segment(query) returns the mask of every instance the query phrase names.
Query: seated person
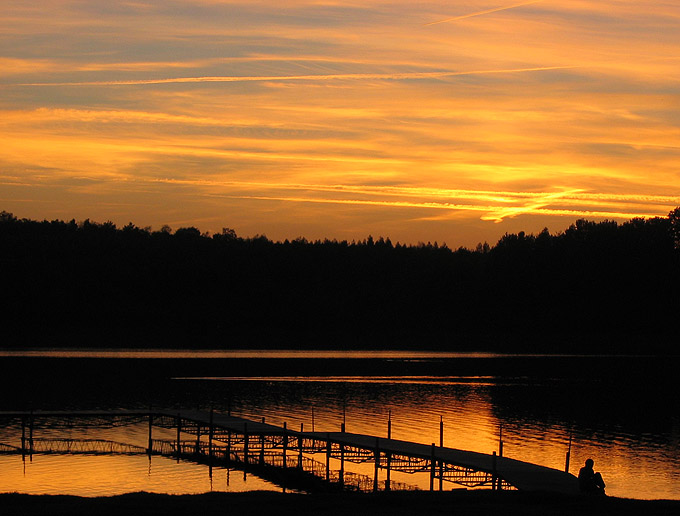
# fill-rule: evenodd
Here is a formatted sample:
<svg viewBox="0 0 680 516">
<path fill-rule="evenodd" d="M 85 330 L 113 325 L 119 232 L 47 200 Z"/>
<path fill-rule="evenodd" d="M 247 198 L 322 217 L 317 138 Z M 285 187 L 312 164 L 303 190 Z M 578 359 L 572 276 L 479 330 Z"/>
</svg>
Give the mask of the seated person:
<svg viewBox="0 0 680 516">
<path fill-rule="evenodd" d="M 580 469 L 578 477 L 580 491 L 584 493 L 600 495 L 605 495 L 605 484 L 600 473 L 593 470 L 594 461 L 591 459 L 587 459 L 584 466 Z"/>
</svg>

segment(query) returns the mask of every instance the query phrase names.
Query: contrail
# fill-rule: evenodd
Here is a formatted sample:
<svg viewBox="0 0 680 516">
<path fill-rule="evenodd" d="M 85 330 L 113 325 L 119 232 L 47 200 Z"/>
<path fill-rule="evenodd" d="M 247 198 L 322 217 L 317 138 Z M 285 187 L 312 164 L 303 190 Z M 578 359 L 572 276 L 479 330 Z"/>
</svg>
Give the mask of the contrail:
<svg viewBox="0 0 680 516">
<path fill-rule="evenodd" d="M 464 19 L 483 15 L 505 10 L 511 9 L 527 5 L 538 3 L 544 0 L 531 0 L 533 1 L 524 2 L 507 6 L 490 9 L 459 16 L 437 21 L 424 24 L 424 26 L 428 26 L 438 24 L 450 22 Z"/>
<path fill-rule="evenodd" d="M 583 66 L 549 66 L 545 67 L 511 68 L 507 69 L 461 71 L 421 72 L 411 72 L 384 74 L 338 74 L 316 75 L 270 76 L 221 76 L 187 77 L 160 79 L 147 79 L 120 81 L 63 82 L 57 83 L 29 83 L 17 84 L 17 86 L 117 86 L 140 85 L 186 83 L 255 82 L 288 81 L 339 80 L 400 80 L 433 79 L 458 76 L 492 74 L 515 73 L 579 68 Z"/>
</svg>

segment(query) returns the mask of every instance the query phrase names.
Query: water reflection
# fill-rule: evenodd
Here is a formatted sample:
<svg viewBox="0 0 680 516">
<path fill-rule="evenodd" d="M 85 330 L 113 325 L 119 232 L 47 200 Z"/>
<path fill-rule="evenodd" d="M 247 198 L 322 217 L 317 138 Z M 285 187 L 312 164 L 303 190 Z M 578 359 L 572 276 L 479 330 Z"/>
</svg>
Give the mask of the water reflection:
<svg viewBox="0 0 680 516">
<path fill-rule="evenodd" d="M 173 379 L 180 380 L 205 380 L 228 381 L 276 382 L 309 383 L 350 383 L 373 384 L 424 384 L 451 385 L 465 385 L 471 383 L 489 386 L 499 384 L 493 376 L 459 376 L 455 377 L 435 376 L 303 376 L 238 377 L 230 376 L 228 377 L 179 377 Z"/>
<path fill-rule="evenodd" d="M 209 408 L 275 424 L 287 423 L 289 428 L 322 431 L 338 431 L 345 420 L 348 431 L 386 436 L 388 413 L 392 418 L 392 437 L 426 444 L 439 443 L 439 421 L 444 421 L 444 445 L 487 453 L 498 450 L 501 430 L 505 456 L 563 469 L 571 438 L 571 473 L 575 473 L 589 456 L 604 475 L 610 495 L 638 498 L 680 498 L 680 418 L 672 406 L 678 389 L 673 382 L 678 366 L 678 358 L 544 357 L 409 356 L 403 359 L 391 354 L 383 357 L 266 359 L 236 358 L 111 359 L 86 357 L 4 357 L 0 363 L 0 387 L 12 396 L 3 397 L 1 409 L 143 409 L 151 406 L 172 409 Z M 195 468 L 196 473 L 178 473 L 169 460 L 167 480 L 161 480 L 164 470 L 153 461 L 152 474 L 168 493 L 176 483 L 198 492 L 210 490 L 205 466 L 181 464 L 179 468 Z M 100 429 L 101 438 L 143 444 L 146 434 L 143 426 Z M 3 462 L 17 457 L 0 457 L 3 490 L 16 484 L 16 464 Z M 53 460 L 59 477 L 79 473 L 65 462 L 71 457 L 40 457 L 39 464 Z M 15 422 L 13 428 L 0 428 L 0 437 L 21 435 Z M 140 480 L 128 490 L 149 490 L 148 480 Z M 38 467 L 31 469 L 30 478 L 38 478 Z M 184 483 L 195 474 L 202 481 Z M 82 477 L 97 478 L 96 471 Z M 397 479 L 411 484 L 414 478 Z M 249 482 L 247 489 L 260 489 Z M 131 472 L 130 478 L 143 478 Z"/>
<path fill-rule="evenodd" d="M 430 351 L 356 350 L 352 351 L 330 350 L 176 350 L 165 349 L 153 350 L 129 349 L 98 349 L 94 350 L 68 349 L 38 349 L 34 350 L 0 350 L 0 357 L 41 357 L 54 358 L 157 359 L 300 359 L 373 359 L 418 360 L 459 358 L 493 358 L 513 356 L 515 355 L 488 353 L 469 353 Z M 530 356 L 548 356 L 536 354 Z"/>
<path fill-rule="evenodd" d="M 250 473 L 217 466 L 211 468 L 204 464 L 158 456 L 149 456 L 145 453 L 148 436 L 148 423 L 137 418 L 93 419 L 42 418 L 38 416 L 35 420 L 34 438 L 36 442 L 36 450 L 42 449 L 41 443 L 56 439 L 74 440 L 69 447 L 77 452 L 73 454 L 61 454 L 57 452 L 25 454 L 0 454 L 0 485 L 5 492 L 14 491 L 33 494 L 68 494 L 82 496 L 105 496 L 140 491 L 175 494 L 195 494 L 213 491 L 234 492 L 258 490 L 281 491 L 281 487 Z M 19 419 L 8 420 L 0 432 L 0 443 L 19 449 L 23 430 Z M 153 439 L 170 441 L 176 437 L 175 432 L 165 428 L 153 427 Z M 130 445 L 139 449 L 119 451 L 122 447 L 110 446 L 111 443 Z"/>
<path fill-rule="evenodd" d="M 268 422 L 297 428 L 302 423 L 307 430 L 313 425 L 317 431 L 339 431 L 344 416 L 348 431 L 386 436 L 388 414 L 392 413 L 392 437 L 426 444 L 439 442 L 439 420 L 444 419 L 444 446 L 488 453 L 498 449 L 501 430 L 505 456 L 564 470 L 571 439 L 570 471 L 575 474 L 587 458 L 593 458 L 607 481 L 609 495 L 638 498 L 680 498 L 677 417 L 663 407 L 661 414 L 638 419 L 638 409 L 629 407 L 625 397 L 607 410 L 597 408 L 602 403 L 611 403 L 609 392 L 587 403 L 574 403 L 573 398 L 578 391 L 571 381 L 549 382 L 537 388 L 524 382 L 429 382 L 360 381 L 355 378 L 348 382 L 277 381 L 273 378 L 252 380 L 192 380 L 196 384 L 209 383 L 213 403 L 222 408 L 229 406 L 239 415 L 252 418 L 266 417 Z M 654 407 L 648 403 L 645 408 L 651 411 Z"/>
<path fill-rule="evenodd" d="M 37 455 L 22 461 L 20 456 L 0 456 L 0 482 L 3 492 L 17 492 L 33 494 L 64 494 L 82 496 L 107 496 L 140 491 L 176 494 L 198 494 L 213 491 L 233 492 L 257 490 L 282 490 L 273 484 L 252 475 L 244 476 L 242 472 L 213 467 L 212 476 L 208 471 L 208 467 L 184 462 L 177 463 L 173 460 L 161 457 L 131 456 L 99 455 Z"/>
</svg>

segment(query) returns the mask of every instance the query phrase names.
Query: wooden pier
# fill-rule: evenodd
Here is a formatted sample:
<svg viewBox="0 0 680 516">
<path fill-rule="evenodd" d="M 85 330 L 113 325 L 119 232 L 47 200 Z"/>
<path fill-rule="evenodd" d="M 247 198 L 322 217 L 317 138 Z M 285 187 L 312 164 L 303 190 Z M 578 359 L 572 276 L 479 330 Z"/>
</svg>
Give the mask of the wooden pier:
<svg viewBox="0 0 680 516">
<path fill-rule="evenodd" d="M 578 492 L 577 480 L 573 475 L 559 470 L 499 456 L 495 453 L 487 454 L 385 438 L 377 436 L 344 432 L 308 432 L 268 424 L 263 420 L 255 421 L 209 411 L 71 411 L 0 412 L 0 423 L 21 419 L 21 447 L 14 447 L 0 442 L 0 453 L 145 453 L 199 461 L 213 465 L 235 465 L 241 467 L 275 470 L 280 474 L 301 475 L 329 488 L 369 491 L 398 489 L 405 487 L 391 481 L 391 472 L 429 475 L 429 490 L 443 490 L 444 483 L 448 482 L 472 488 L 513 489 L 574 494 Z M 35 429 L 48 421 L 51 428 L 80 426 L 117 425 L 148 423 L 148 440 L 146 448 L 108 441 L 56 439 L 35 439 Z M 345 471 L 346 462 L 373 464 L 374 477 L 351 474 Z M 174 439 L 154 439 L 155 427 L 173 430 Z M 385 471 L 386 481 L 379 482 L 379 470 Z M 339 469 L 331 469 L 333 459 L 333 465 L 339 464 Z"/>
</svg>

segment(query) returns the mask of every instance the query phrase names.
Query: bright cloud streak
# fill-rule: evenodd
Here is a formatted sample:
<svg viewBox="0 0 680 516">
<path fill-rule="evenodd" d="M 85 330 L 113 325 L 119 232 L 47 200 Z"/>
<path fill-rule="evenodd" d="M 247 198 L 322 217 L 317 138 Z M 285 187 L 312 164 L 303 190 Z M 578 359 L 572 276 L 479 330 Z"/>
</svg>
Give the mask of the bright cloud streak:
<svg viewBox="0 0 680 516">
<path fill-rule="evenodd" d="M 654 217 L 656 214 L 625 213 L 619 212 L 557 209 L 545 208 L 543 204 L 535 204 L 530 206 L 501 208 L 492 206 L 430 202 L 385 201 L 375 200 L 313 198 L 297 197 L 248 196 L 229 196 L 238 199 L 248 199 L 276 201 L 319 203 L 324 204 L 336 204 L 366 206 L 374 206 L 398 208 L 417 208 L 459 211 L 469 211 L 491 213 L 480 218 L 496 222 L 502 222 L 504 218 L 516 216 L 520 214 L 558 216 L 589 217 L 601 217 L 613 219 L 628 219 L 636 217 Z"/>
<path fill-rule="evenodd" d="M 665 213 L 680 203 L 680 197 L 660 196 L 616 195 L 590 194 L 579 190 L 547 192 L 523 192 L 456 190 L 406 187 L 376 187 L 340 185 L 282 184 L 243 183 L 210 181 L 171 181 L 176 184 L 210 187 L 211 195 L 219 195 L 219 189 L 230 191 L 240 188 L 262 190 L 288 190 L 342 194 L 359 194 L 367 196 L 419 198 L 419 201 L 320 197 L 316 196 L 274 196 L 222 194 L 231 198 L 276 201 L 375 206 L 399 208 L 416 208 L 484 212 L 480 219 L 498 222 L 524 214 L 535 214 L 547 216 L 601 217 L 613 219 L 625 219 L 660 216 L 660 212 L 616 211 L 628 208 L 643 208 L 651 204 L 659 205 Z M 592 204 L 595 199 L 614 208 L 608 210 L 572 209 L 549 207 L 558 204 L 566 207 Z M 493 204 L 475 204 L 468 201 L 476 201 Z M 450 202 L 455 199 L 469 202 Z M 448 203 L 437 199 L 449 199 Z"/>
<path fill-rule="evenodd" d="M 417 197 L 471 199 L 499 202 L 530 201 L 554 199 L 571 203 L 590 202 L 594 201 L 643 205 L 653 203 L 666 205 L 670 206 L 680 204 L 680 196 L 645 195 L 627 194 L 593 194 L 578 189 L 572 190 L 562 190 L 554 192 L 541 192 L 470 190 L 458 190 L 454 189 L 392 186 L 367 186 L 271 183 L 221 181 L 200 180 L 161 180 L 178 184 L 188 184 L 214 187 L 295 190 L 377 195 L 384 195 Z M 633 213 L 625 216 L 635 216 Z"/>
<path fill-rule="evenodd" d="M 40 83 L 29 83 L 19 84 L 19 86 L 115 86 L 169 84 L 196 83 L 261 82 L 284 81 L 316 81 L 339 80 L 404 80 L 435 79 L 459 76 L 497 74 L 516 73 L 560 70 L 578 68 L 577 66 L 546 66 L 540 67 L 482 70 L 462 71 L 416 72 L 379 74 L 373 73 L 355 74 L 302 75 L 280 76 L 222 76 L 188 77 L 157 79 L 144 79 L 121 81 L 94 82 Z"/>
<path fill-rule="evenodd" d="M 484 15 L 506 10 L 513 9 L 519 7 L 538 3 L 544 0 L 533 0 L 528 2 L 524 2 L 507 6 L 499 7 L 476 12 L 464 15 L 462 15 L 441 20 L 424 24 L 426 26 L 434 25 L 438 24 L 451 22 L 465 19 Z"/>
</svg>

